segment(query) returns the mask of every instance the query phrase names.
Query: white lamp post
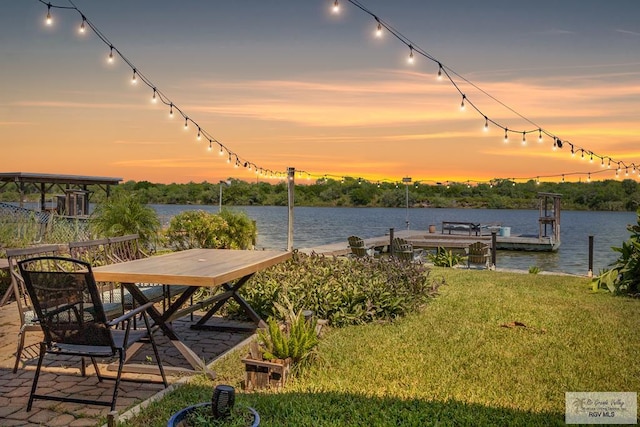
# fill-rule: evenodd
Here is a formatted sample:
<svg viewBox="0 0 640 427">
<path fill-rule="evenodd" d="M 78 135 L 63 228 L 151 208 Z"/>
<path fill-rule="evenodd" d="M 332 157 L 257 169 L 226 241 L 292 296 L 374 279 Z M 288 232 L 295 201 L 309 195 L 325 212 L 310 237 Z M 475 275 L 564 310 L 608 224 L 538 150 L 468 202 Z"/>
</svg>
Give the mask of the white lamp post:
<svg viewBox="0 0 640 427">
<path fill-rule="evenodd" d="M 222 209 L 222 205 L 223 187 L 224 185 L 229 186 L 231 185 L 231 181 L 229 180 L 220 180 L 219 185 L 219 211 L 220 213 Z"/>
</svg>

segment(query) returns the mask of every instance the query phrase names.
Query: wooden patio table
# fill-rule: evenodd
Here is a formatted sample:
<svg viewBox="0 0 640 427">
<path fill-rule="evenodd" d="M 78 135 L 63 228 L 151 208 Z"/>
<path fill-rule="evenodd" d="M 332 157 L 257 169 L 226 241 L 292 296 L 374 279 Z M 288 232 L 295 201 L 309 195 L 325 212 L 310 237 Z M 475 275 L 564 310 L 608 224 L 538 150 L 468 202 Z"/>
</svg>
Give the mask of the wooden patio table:
<svg viewBox="0 0 640 427">
<path fill-rule="evenodd" d="M 196 329 L 210 329 L 204 323 L 232 297 L 237 302 L 258 326 L 265 326 L 264 322 L 237 292 L 255 273 L 289 259 L 293 253 L 285 251 L 274 251 L 207 249 L 193 249 L 92 268 L 95 281 L 120 282 L 131 294 L 138 304 L 146 304 L 148 300 L 135 283 L 148 283 L 168 285 L 189 285 L 188 289 L 172 302 L 163 313 L 153 306 L 147 312 L 159 328 L 195 370 L 206 370 L 206 363 L 181 340 L 169 323 L 173 319 L 178 318 L 212 303 L 216 304 L 191 328 Z M 200 287 L 211 288 L 218 288 L 222 290 L 206 301 L 180 309 Z M 129 360 L 138 348 L 131 348 L 127 357 Z M 229 282 L 237 280 L 233 285 Z"/>
</svg>

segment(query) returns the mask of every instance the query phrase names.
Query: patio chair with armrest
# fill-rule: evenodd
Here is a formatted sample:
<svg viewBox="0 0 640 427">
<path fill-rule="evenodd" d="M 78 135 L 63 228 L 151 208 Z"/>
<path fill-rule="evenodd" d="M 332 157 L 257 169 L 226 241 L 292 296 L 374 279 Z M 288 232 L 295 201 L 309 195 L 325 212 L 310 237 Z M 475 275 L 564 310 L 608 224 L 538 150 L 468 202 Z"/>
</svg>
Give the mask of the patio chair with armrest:
<svg viewBox="0 0 640 427">
<path fill-rule="evenodd" d="M 351 249 L 351 254 L 357 258 L 375 257 L 378 253 L 374 247 L 366 245 L 364 240 L 357 236 L 352 236 L 348 237 L 349 248 Z"/>
<path fill-rule="evenodd" d="M 52 256 L 61 254 L 61 249 L 59 245 L 47 245 L 25 248 L 12 248 L 6 249 L 10 275 L 11 283 L 7 293 L 11 292 L 17 306 L 20 324 L 20 329 L 18 335 L 17 349 L 15 355 L 15 361 L 13 369 L 13 373 L 17 372 L 23 352 L 24 352 L 35 358 L 35 352 L 25 351 L 25 338 L 27 333 L 32 332 L 41 332 L 41 327 L 37 321 L 30 297 L 26 290 L 24 282 L 19 270 L 18 263 L 22 260 L 36 256 Z"/>
<path fill-rule="evenodd" d="M 393 254 L 397 259 L 403 262 L 415 262 L 419 263 L 423 261 L 426 255 L 424 249 L 414 249 L 412 244 L 408 242 L 402 238 L 397 237 L 392 240 L 392 244 Z"/>
<path fill-rule="evenodd" d="M 32 258 L 20 261 L 18 265 L 27 290 L 33 302 L 34 309 L 45 337 L 40 344 L 40 352 L 27 407 L 30 412 L 34 399 L 101 405 L 115 409 L 120 382 L 124 381 L 160 383 L 167 387 L 167 382 L 163 366 L 150 327 L 146 311 L 153 303 L 144 304 L 111 321 L 107 320 L 100 295 L 89 263 L 69 258 L 51 256 Z M 56 357 L 78 356 L 91 359 L 99 381 L 115 380 L 111 401 L 98 400 L 74 396 L 62 395 L 65 382 L 60 383 L 60 390 L 51 391 L 46 387 L 47 394 L 38 394 L 38 383 L 45 355 Z M 136 343 L 147 342 L 151 344 L 162 381 L 153 381 L 122 377 L 127 348 Z M 118 357 L 118 369 L 115 377 L 102 376 L 96 358 L 105 359 Z M 132 329 L 132 319 L 139 315 L 144 319 L 145 329 Z M 119 325 L 123 325 L 122 329 L 115 329 Z"/>
<path fill-rule="evenodd" d="M 491 247 L 487 244 L 479 241 L 471 244 L 466 250 L 467 254 L 467 267 L 470 268 L 472 264 L 481 266 L 486 269 L 489 266 L 491 258 Z"/>
</svg>

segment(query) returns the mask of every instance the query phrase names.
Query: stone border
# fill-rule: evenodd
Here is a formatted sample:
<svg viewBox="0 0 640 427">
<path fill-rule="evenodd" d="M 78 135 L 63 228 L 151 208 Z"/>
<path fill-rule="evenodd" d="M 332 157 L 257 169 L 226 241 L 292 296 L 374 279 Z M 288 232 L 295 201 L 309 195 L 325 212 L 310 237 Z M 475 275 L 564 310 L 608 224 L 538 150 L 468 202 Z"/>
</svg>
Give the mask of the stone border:
<svg viewBox="0 0 640 427">
<path fill-rule="evenodd" d="M 152 403 L 162 399 L 165 395 L 190 382 L 195 375 L 190 376 L 184 377 L 142 402 L 127 410 L 121 414 L 118 414 L 117 411 L 110 412 L 107 416 L 108 422 L 100 427 L 115 427 L 118 422 L 129 420 L 138 414 Z M 246 346 L 257 338 L 257 334 L 254 334 L 241 342 L 222 353 L 211 361 L 207 366 L 207 368 L 211 368 L 214 364 L 228 356 L 232 352 L 242 347 Z"/>
</svg>

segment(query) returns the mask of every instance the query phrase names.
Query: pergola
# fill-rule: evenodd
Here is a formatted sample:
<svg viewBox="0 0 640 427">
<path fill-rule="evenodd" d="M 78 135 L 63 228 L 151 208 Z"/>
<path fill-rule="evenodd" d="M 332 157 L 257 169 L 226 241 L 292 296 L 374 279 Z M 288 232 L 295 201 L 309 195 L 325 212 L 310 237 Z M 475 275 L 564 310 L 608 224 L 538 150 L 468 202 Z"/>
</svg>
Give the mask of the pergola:
<svg viewBox="0 0 640 427">
<path fill-rule="evenodd" d="M 9 172 L 7 173 L 0 173 L 0 190 L 10 183 L 15 184 L 20 194 L 20 207 L 23 207 L 24 196 L 27 188 L 31 185 L 40 191 L 40 207 L 41 211 L 46 211 L 46 203 L 45 198 L 46 194 L 56 187 L 60 189 L 64 194 L 66 215 L 86 215 L 87 211 L 90 192 L 86 187 L 92 185 L 97 186 L 106 192 L 107 198 L 110 194 L 110 186 L 119 184 L 123 178 L 67 175 L 30 173 L 16 172 Z M 77 211 L 78 202 L 83 207 Z"/>
</svg>

